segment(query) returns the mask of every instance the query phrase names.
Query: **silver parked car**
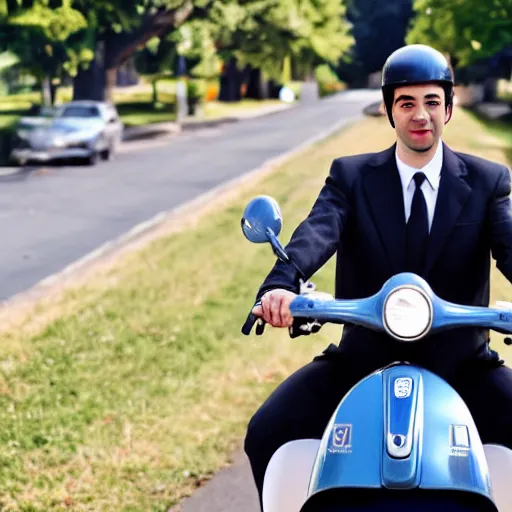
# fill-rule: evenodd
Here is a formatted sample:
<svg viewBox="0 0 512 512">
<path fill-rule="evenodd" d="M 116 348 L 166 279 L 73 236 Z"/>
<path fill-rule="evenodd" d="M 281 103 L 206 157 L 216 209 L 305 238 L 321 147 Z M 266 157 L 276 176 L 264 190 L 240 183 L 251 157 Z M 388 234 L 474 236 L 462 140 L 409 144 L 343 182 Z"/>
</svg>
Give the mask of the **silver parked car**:
<svg viewBox="0 0 512 512">
<path fill-rule="evenodd" d="M 109 159 L 115 152 L 122 138 L 123 126 L 115 107 L 109 103 L 93 101 L 73 101 L 56 108 L 52 116 L 43 118 L 22 118 L 18 126 L 15 140 L 11 155 L 12 159 L 22 165 L 28 161 L 48 161 L 58 159 L 79 158 L 91 165 L 95 164 L 100 157 L 105 160 Z"/>
</svg>

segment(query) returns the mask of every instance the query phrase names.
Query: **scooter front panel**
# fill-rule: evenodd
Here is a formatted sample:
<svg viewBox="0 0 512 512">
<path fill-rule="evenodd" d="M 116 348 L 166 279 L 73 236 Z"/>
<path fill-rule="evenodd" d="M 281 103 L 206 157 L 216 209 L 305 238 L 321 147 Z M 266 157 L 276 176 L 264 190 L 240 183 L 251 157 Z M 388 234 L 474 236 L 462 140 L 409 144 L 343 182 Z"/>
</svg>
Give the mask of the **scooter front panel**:
<svg viewBox="0 0 512 512">
<path fill-rule="evenodd" d="M 483 447 L 477 430 L 472 417 L 465 403 L 452 387 L 438 376 L 426 370 L 422 370 L 425 391 L 424 396 L 424 421 L 421 487 L 427 489 L 450 489 L 477 492 L 486 496 L 491 496 L 490 477 Z"/>
<path fill-rule="evenodd" d="M 320 445 L 310 481 L 309 494 L 313 494 L 322 490 L 341 486 L 346 487 L 381 487 L 381 458 L 383 425 L 382 374 L 378 372 L 364 379 L 351 390 L 344 398 L 333 415 L 326 429 Z"/>
<path fill-rule="evenodd" d="M 383 397 L 385 416 L 383 437 L 385 441 L 382 452 L 382 483 L 384 487 L 392 489 L 410 489 L 418 486 L 420 477 L 419 465 L 421 454 L 421 442 L 423 427 L 423 384 L 421 371 L 417 367 L 408 365 L 400 365 L 383 370 Z"/>
<path fill-rule="evenodd" d="M 443 379 L 424 369 L 411 365 L 394 365 L 370 375 L 354 386 L 341 402 L 327 426 L 318 451 L 309 485 L 308 496 L 330 489 L 357 488 L 453 490 L 480 494 L 492 502 L 489 472 L 482 444 L 468 408 L 458 394 Z"/>
</svg>

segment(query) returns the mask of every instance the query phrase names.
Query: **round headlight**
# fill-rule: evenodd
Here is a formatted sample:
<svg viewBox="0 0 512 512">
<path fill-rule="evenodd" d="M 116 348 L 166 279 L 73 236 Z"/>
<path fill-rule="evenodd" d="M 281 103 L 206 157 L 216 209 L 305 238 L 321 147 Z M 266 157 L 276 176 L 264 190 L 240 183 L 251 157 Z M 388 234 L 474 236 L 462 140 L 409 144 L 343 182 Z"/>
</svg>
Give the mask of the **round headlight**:
<svg viewBox="0 0 512 512">
<path fill-rule="evenodd" d="M 403 287 L 394 290 L 389 294 L 385 301 L 383 315 L 384 325 L 389 334 L 402 341 L 414 341 L 421 338 L 429 331 L 432 324 L 432 305 L 428 296 L 419 289 L 410 287 Z"/>
</svg>

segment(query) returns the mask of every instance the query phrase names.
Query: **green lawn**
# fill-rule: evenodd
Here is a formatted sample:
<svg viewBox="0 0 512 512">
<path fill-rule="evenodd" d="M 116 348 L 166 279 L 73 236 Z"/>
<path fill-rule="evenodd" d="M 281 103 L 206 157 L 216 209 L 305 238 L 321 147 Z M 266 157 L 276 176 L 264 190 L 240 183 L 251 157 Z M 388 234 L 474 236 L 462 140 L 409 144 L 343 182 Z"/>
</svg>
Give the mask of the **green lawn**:
<svg viewBox="0 0 512 512">
<path fill-rule="evenodd" d="M 159 96 L 160 103 L 153 106 L 151 92 L 149 89 L 146 91 L 129 94 L 122 92 L 117 92 L 115 96 L 115 101 L 121 117 L 126 126 L 134 126 L 156 122 L 165 121 L 172 121 L 175 119 L 174 108 L 174 96 L 166 92 L 161 92 Z M 22 115 L 26 115 L 29 109 L 32 104 L 39 104 L 41 100 L 39 93 L 28 93 L 2 98 L 0 105 L 0 129 L 12 127 Z M 57 103 L 62 103 L 71 100 L 71 90 L 68 88 L 64 88 L 58 91 Z"/>
<path fill-rule="evenodd" d="M 512 80 L 506 80 L 502 79 L 498 81 L 498 98 L 503 101 L 506 101 L 512 103 Z"/>
<path fill-rule="evenodd" d="M 483 147 L 489 147 L 491 139 L 499 150 L 503 150 L 506 157 L 508 165 L 512 168 L 512 116 L 507 116 L 509 121 L 495 120 L 488 120 L 473 112 L 468 115 L 470 115 L 477 125 L 481 127 L 485 126 L 487 134 L 482 141 L 476 140 L 475 139 L 474 146 L 477 150 Z"/>
<path fill-rule="evenodd" d="M 224 117 L 229 117 L 235 115 L 242 116 L 250 114 L 259 109 L 272 106 L 283 105 L 281 101 L 277 99 L 273 99 L 261 101 L 248 99 L 235 103 L 224 103 L 216 101 L 208 102 L 204 107 L 204 117 L 207 119 L 214 119 Z"/>
<path fill-rule="evenodd" d="M 210 215 L 186 217 L 181 232 L 162 238 L 140 252 L 118 258 L 115 265 L 83 277 L 82 285 L 47 300 L 25 316 L 15 311 L 1 313 L 0 374 L 0 503 L 5 511 L 165 511 L 230 460 L 232 451 L 241 444 L 248 418 L 278 382 L 339 337 L 339 328 L 327 326 L 318 335 L 290 340 L 285 331 L 268 329 L 264 337 L 244 337 L 239 333 L 257 289 L 274 260 L 269 247 L 249 244 L 242 236 L 239 225 L 245 203 L 255 194 L 270 194 L 280 202 L 284 217 L 283 241 L 287 240 L 295 226 L 308 212 L 324 180 L 333 157 L 383 149 L 393 142 L 393 132 L 384 118 L 369 118 L 320 144 L 262 178 L 250 181 L 232 198 L 219 198 L 208 205 Z M 483 125 L 458 108 L 445 139 L 458 150 L 473 151 L 477 142 L 479 155 L 505 162 L 509 142 L 483 129 Z M 510 285 L 494 271 L 492 299 L 510 299 Z M 314 277 L 320 289 L 333 292 L 333 261 Z M 512 355 L 495 334 L 493 346 L 506 356 Z"/>
</svg>

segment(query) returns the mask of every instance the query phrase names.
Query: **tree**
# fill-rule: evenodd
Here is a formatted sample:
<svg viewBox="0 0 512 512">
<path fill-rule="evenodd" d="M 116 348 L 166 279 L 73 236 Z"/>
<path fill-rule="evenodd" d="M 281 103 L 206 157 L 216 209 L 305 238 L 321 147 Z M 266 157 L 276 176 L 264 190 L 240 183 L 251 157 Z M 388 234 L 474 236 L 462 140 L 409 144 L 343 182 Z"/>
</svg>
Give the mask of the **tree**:
<svg viewBox="0 0 512 512">
<path fill-rule="evenodd" d="M 167 38 L 158 38 L 156 37 L 149 40 L 143 49 L 135 53 L 135 65 L 138 72 L 143 74 L 151 81 L 153 90 L 153 104 L 158 103 L 158 91 L 157 87 L 158 81 L 165 77 L 172 75 L 172 69 L 176 54 L 176 45 Z"/>
<path fill-rule="evenodd" d="M 1 72 L 19 63 L 19 58 L 14 54 L 10 52 L 2 52 L 4 53 L 0 53 L 0 72 Z"/>
<path fill-rule="evenodd" d="M 407 28 L 412 15 L 412 0 L 388 0 L 384 2 L 380 0 L 349 0 L 347 7 L 347 19 L 352 25 L 352 33 L 355 43 L 350 55 L 350 63 L 340 62 L 340 73 L 350 81 L 356 81 L 360 79 L 366 80 L 368 74 L 378 71 L 382 68 L 388 56 L 394 51 L 404 45 Z"/>
<path fill-rule="evenodd" d="M 201 64 L 207 61 L 211 70 L 219 66 L 214 57 L 214 48 L 224 63 L 221 79 L 221 99 L 235 100 L 239 99 L 239 85 L 243 76 L 239 68 L 245 69 L 245 74 L 249 79 L 249 91 L 251 79 L 259 81 L 263 75 L 278 82 L 282 75 L 283 65 L 286 59 L 297 60 L 313 63 L 318 62 L 336 62 L 340 56 L 353 42 L 348 33 L 348 26 L 344 18 L 345 12 L 340 0 L 249 0 L 245 1 L 221 0 L 210 3 L 203 11 L 203 17 L 198 17 L 196 27 L 202 26 L 202 39 L 205 50 Z M 191 51 L 195 51 L 192 44 Z"/>
<path fill-rule="evenodd" d="M 407 42 L 428 44 L 451 56 L 455 66 L 465 67 L 483 58 L 492 56 L 501 50 L 512 44 L 512 0 L 463 0 L 415 0 L 414 9 L 416 16 L 411 29 L 407 36 Z"/>
<path fill-rule="evenodd" d="M 18 58 L 20 67 L 30 71 L 41 83 L 43 102 L 47 104 L 53 104 L 56 88 L 53 79 L 58 79 L 75 74 L 80 63 L 86 62 L 92 58 L 92 52 L 88 51 L 87 46 L 82 36 L 76 35 L 86 29 L 87 23 L 83 15 L 72 7 L 71 0 L 64 0 L 57 5 L 52 5 L 48 3 L 30 2 L 26 1 L 19 4 L 6 5 L 11 8 L 2 10 L 4 14 L 0 27 L 0 50 L 8 50 Z"/>
<path fill-rule="evenodd" d="M 73 95 L 74 99 L 83 99 L 112 100 L 112 93 L 118 67 L 134 54 L 137 49 L 142 49 L 150 39 L 164 37 L 181 24 L 191 15 L 195 5 L 192 0 L 99 0 L 91 4 L 90 0 L 76 0 L 77 8 L 87 16 L 95 57 L 88 67 L 80 70 L 75 80 Z M 202 5 L 209 0 L 196 0 L 195 3 Z"/>
</svg>

